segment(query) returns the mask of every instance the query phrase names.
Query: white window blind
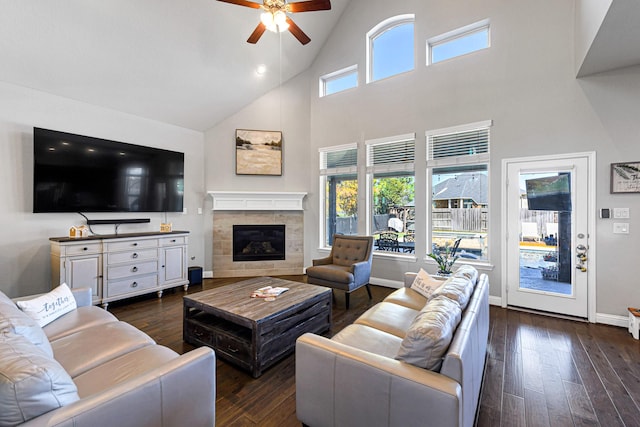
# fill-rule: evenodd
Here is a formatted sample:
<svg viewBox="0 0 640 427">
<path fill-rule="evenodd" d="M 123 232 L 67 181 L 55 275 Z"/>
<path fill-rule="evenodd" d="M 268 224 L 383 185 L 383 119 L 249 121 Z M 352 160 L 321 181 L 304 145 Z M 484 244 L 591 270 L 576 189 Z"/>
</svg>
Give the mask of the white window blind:
<svg viewBox="0 0 640 427">
<path fill-rule="evenodd" d="M 427 161 L 436 161 L 440 159 L 461 160 L 465 158 L 477 160 L 480 158 L 487 158 L 489 153 L 490 145 L 490 135 L 489 128 L 492 122 L 483 122 L 481 126 L 472 127 L 473 125 L 427 132 Z"/>
<path fill-rule="evenodd" d="M 415 160 L 415 133 L 383 139 L 366 141 L 367 151 L 367 173 L 405 171 L 413 171 Z"/>
<path fill-rule="evenodd" d="M 349 144 L 340 146 L 322 148 L 319 150 L 320 154 L 320 175 L 333 175 L 349 173 L 357 173 L 357 144 Z"/>
</svg>

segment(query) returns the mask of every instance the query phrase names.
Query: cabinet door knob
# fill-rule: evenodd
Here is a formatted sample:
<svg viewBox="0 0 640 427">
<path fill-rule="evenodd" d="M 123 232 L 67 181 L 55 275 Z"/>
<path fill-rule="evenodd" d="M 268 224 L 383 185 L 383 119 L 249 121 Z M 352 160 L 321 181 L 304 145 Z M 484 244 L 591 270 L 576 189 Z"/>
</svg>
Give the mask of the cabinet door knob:
<svg viewBox="0 0 640 427">
<path fill-rule="evenodd" d="M 132 288 L 136 288 L 138 285 L 138 283 L 137 282 L 133 282 L 131 285 Z"/>
<path fill-rule="evenodd" d="M 174 239 L 172 239 L 171 242 L 174 243 L 177 241 Z"/>
<path fill-rule="evenodd" d="M 133 266 L 135 267 L 132 267 L 131 271 L 133 272 L 137 272 L 138 270 L 137 266 Z"/>
<path fill-rule="evenodd" d="M 134 241 L 133 246 L 137 246 L 138 244 L 139 243 L 135 242 Z"/>
<path fill-rule="evenodd" d="M 138 256 L 138 253 L 133 253 L 132 256 L 133 259 L 138 258 L 139 254 Z"/>
<path fill-rule="evenodd" d="M 83 251 L 87 251 L 88 249 L 88 247 L 83 247 Z"/>
</svg>

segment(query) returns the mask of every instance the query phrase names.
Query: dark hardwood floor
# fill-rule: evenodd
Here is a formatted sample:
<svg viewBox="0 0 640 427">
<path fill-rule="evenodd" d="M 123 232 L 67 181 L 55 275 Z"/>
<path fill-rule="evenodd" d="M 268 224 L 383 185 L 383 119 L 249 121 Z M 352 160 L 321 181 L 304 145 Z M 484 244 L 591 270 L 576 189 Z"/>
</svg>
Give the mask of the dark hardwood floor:
<svg viewBox="0 0 640 427">
<path fill-rule="evenodd" d="M 491 307 L 491 326 L 484 385 L 477 426 L 485 426 L 640 426 L 640 345 L 625 329 L 577 322 Z M 259 379 L 254 379 L 247 373 L 219 360 L 217 366 L 216 426 L 254 426 L 277 427 L 300 426 L 295 415 L 295 356 L 291 355 L 269 369 Z M 121 320 L 128 322 L 148 333 L 157 342 L 181 353 L 191 350 L 192 346 L 182 341 L 182 287 L 167 291 L 161 300 L 153 294 L 110 304 L 109 310 Z M 362 313 L 394 290 L 372 285 L 373 300 L 369 300 L 365 289 L 357 290 L 351 297 L 350 310 L 345 309 L 344 293 L 336 292 L 330 336 L 351 323 Z M 242 279 L 205 279 L 204 284 L 191 286 L 187 293 L 193 293 L 235 282 Z M 289 280 L 305 281 L 304 276 L 287 276 Z"/>
</svg>

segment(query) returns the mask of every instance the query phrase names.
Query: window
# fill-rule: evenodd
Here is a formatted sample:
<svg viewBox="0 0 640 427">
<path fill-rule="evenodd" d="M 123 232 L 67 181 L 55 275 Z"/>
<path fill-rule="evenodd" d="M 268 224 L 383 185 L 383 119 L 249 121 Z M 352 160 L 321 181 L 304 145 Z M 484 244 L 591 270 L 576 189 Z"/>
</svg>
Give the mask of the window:
<svg viewBox="0 0 640 427">
<path fill-rule="evenodd" d="M 320 97 L 329 95 L 353 88 L 358 87 L 358 76 L 357 65 L 355 65 L 326 75 L 325 75 L 320 78 Z"/>
<path fill-rule="evenodd" d="M 415 134 L 408 134 L 399 136 L 374 140 L 366 141 L 367 155 L 367 170 L 369 194 L 368 199 L 371 207 L 368 211 L 369 221 L 368 231 L 376 238 L 376 250 L 383 251 L 413 253 L 415 249 L 415 210 L 414 195 L 415 175 L 414 171 L 415 149 Z"/>
<path fill-rule="evenodd" d="M 453 245 L 460 238 L 458 253 L 462 258 L 488 261 L 488 214 L 489 204 L 488 193 L 489 131 L 491 120 L 452 128 L 430 131 L 426 132 L 427 144 L 427 174 L 431 183 L 430 200 L 430 252 L 437 252 Z"/>
<path fill-rule="evenodd" d="M 432 64 L 490 47 L 489 21 L 485 20 L 444 34 L 433 38 L 427 41 L 427 57 L 428 65 Z"/>
<path fill-rule="evenodd" d="M 387 19 L 379 24 L 367 33 L 367 83 L 382 79 L 414 69 L 414 14 L 401 15 Z"/>
<path fill-rule="evenodd" d="M 354 235 L 358 233 L 357 226 L 357 198 L 358 192 L 357 169 L 357 144 L 351 144 L 340 146 L 320 148 L 320 172 L 321 186 L 320 191 L 321 197 L 321 211 L 323 215 L 320 241 L 326 246 L 332 246 L 334 234 Z"/>
</svg>

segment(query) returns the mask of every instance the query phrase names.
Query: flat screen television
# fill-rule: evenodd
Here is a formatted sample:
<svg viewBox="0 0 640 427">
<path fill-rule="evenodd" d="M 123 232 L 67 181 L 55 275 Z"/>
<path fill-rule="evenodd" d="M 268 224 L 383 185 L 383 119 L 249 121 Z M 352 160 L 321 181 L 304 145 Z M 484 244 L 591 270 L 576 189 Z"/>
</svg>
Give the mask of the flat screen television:
<svg viewBox="0 0 640 427">
<path fill-rule="evenodd" d="M 84 136 L 34 127 L 34 160 L 33 213 L 58 212 L 181 212 L 183 208 L 184 178 L 184 153 Z"/>
<path fill-rule="evenodd" d="M 526 189 L 528 208 L 530 210 L 563 211 L 571 211 L 571 196 L 569 174 L 565 173 L 561 173 L 556 176 L 551 176 L 526 180 Z"/>
</svg>

